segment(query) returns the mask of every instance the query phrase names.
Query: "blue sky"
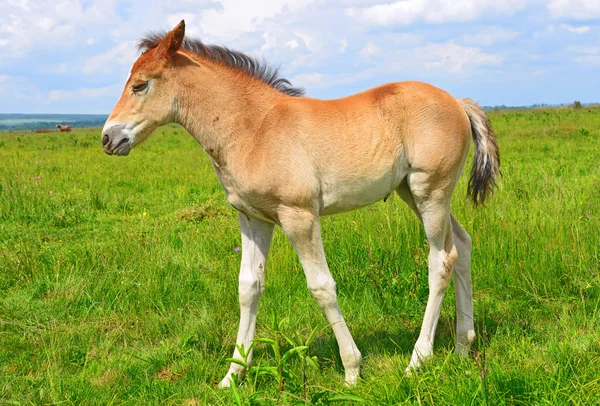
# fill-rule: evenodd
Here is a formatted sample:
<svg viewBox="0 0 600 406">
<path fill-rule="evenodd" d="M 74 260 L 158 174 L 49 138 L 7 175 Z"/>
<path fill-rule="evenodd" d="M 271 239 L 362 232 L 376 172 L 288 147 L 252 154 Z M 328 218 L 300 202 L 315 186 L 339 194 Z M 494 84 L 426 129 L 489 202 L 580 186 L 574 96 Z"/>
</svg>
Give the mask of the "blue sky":
<svg viewBox="0 0 600 406">
<path fill-rule="evenodd" d="M 426 81 L 447 90 L 457 97 L 471 97 L 485 105 L 525 105 L 540 103 L 600 102 L 600 0 L 594 0 L 330 0 L 187 0 L 175 1 L 137 0 L 2 0 L 0 7 L 0 113 L 109 113 L 119 96 L 131 66 L 137 55 L 135 41 L 149 30 L 170 29 L 182 18 L 186 20 L 188 35 L 264 57 L 272 64 L 280 65 L 285 76 L 295 85 L 305 87 L 309 96 L 323 98 L 342 97 L 382 83 L 406 80 Z"/>
</svg>

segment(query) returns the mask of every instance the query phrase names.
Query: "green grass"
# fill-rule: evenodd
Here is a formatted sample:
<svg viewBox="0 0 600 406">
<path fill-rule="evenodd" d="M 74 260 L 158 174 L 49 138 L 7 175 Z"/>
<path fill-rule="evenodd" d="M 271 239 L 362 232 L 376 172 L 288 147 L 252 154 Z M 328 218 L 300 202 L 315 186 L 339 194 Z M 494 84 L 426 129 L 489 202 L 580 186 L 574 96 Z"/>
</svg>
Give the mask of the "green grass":
<svg viewBox="0 0 600 406">
<path fill-rule="evenodd" d="M 322 219 L 324 241 L 331 269 L 337 282 L 340 305 L 364 358 L 361 384 L 351 391 L 343 388 L 343 370 L 331 329 L 310 295 L 294 251 L 279 229 L 276 233 L 270 259 L 265 293 L 259 305 L 257 337 L 277 339 L 283 352 L 290 348 L 281 334 L 307 339 L 314 328 L 318 331 L 308 350 L 318 361 L 318 369 L 307 368 L 304 382 L 299 357 L 288 358 L 285 366 L 290 375 L 280 395 L 277 378 L 253 374 L 236 391 L 216 389 L 233 349 L 238 322 L 237 281 L 240 239 L 235 211 L 228 205 L 207 156 L 180 127 L 163 127 L 127 158 L 109 157 L 101 151 L 99 130 L 78 130 L 68 134 L 0 134 L 0 404 L 235 404 L 287 404 L 304 399 L 322 404 L 353 395 L 369 404 L 504 404 L 515 405 L 600 404 L 600 109 L 496 112 L 490 115 L 500 141 L 503 179 L 487 207 L 474 209 L 465 197 L 466 175 L 462 179 L 453 199 L 453 212 L 473 238 L 473 275 L 477 340 L 471 359 L 461 360 L 453 355 L 454 293 L 448 290 L 439 324 L 434 357 L 412 378 L 403 374 L 419 331 L 427 297 L 426 244 L 421 224 L 397 196 L 356 212 Z M 255 344 L 255 366 L 276 366 L 276 358 L 267 342 Z"/>
</svg>

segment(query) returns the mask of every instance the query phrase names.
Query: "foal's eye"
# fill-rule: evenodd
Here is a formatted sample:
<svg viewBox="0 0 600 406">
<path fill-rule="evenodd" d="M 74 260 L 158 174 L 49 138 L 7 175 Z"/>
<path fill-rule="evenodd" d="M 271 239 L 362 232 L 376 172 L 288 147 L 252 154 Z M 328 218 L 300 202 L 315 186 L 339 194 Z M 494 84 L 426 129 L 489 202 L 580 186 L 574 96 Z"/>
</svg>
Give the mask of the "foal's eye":
<svg viewBox="0 0 600 406">
<path fill-rule="evenodd" d="M 138 93 L 146 89 L 148 85 L 148 83 L 147 81 L 133 86 L 132 85 L 132 89 L 134 93 Z"/>
</svg>

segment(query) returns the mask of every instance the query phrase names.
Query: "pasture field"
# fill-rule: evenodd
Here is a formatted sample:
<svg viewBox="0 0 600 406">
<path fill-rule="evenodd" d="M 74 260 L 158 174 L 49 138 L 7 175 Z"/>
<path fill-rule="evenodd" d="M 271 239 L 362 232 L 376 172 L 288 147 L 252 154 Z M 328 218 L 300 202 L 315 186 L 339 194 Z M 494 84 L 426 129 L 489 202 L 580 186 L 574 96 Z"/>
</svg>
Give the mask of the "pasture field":
<svg viewBox="0 0 600 406">
<path fill-rule="evenodd" d="M 397 196 L 358 211 L 323 219 L 323 237 L 331 270 L 337 282 L 340 305 L 364 358 L 361 383 L 353 390 L 346 389 L 335 340 L 325 318 L 310 295 L 297 258 L 280 230 L 276 231 L 268 267 L 266 289 L 259 306 L 257 337 L 275 340 L 284 352 L 292 348 L 283 335 L 306 341 L 315 330 L 313 343 L 281 362 L 267 342 L 256 342 L 254 369 L 237 390 L 220 390 L 215 386 L 228 369 L 238 324 L 237 280 L 240 240 L 236 212 L 229 206 L 205 153 L 181 127 L 163 127 L 126 158 L 105 156 L 100 146 L 100 129 L 77 130 L 68 134 L 0 134 L 0 404 L 165 404 L 169 405 L 250 404 L 326 404 L 531 405 L 600 405 L 600 110 L 583 108 L 489 113 L 500 142 L 503 178 L 486 207 L 474 209 L 466 197 L 466 172 L 453 198 L 453 212 L 473 238 L 473 277 L 477 339 L 470 358 L 462 361 L 453 354 L 454 292 L 448 290 L 439 324 L 434 356 L 413 377 L 403 375 L 422 321 L 427 295 L 427 248 L 421 224 Z M 286 375 L 281 393 L 279 375 Z"/>
</svg>

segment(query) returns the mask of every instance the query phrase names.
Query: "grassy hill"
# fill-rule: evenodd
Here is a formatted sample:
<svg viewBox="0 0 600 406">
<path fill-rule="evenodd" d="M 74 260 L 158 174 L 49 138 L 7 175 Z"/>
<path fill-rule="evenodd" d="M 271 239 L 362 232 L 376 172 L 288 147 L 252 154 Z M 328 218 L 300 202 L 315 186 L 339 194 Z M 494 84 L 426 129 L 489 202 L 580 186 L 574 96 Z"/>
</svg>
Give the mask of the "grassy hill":
<svg viewBox="0 0 600 406">
<path fill-rule="evenodd" d="M 340 306 L 364 358 L 361 381 L 357 389 L 344 389 L 342 366 L 331 328 L 309 292 L 294 250 L 281 230 L 276 230 L 267 268 L 265 291 L 259 306 L 256 338 L 277 340 L 283 354 L 292 348 L 282 334 L 306 340 L 315 328 L 316 334 L 307 351 L 317 368 L 296 354 L 281 361 L 266 342 L 256 342 L 253 369 L 237 391 L 216 389 L 216 384 L 225 374 L 234 345 L 239 314 L 238 281 L 240 236 L 236 211 L 230 207 L 206 154 L 181 127 L 163 127 L 127 157 L 108 156 L 102 152 L 99 129 L 77 129 L 69 134 L 0 133 L 0 404 L 255 405 L 361 404 L 375 405 L 600 405 L 600 109 L 565 109 L 489 112 L 501 149 L 503 178 L 486 207 L 475 209 L 465 197 L 471 157 L 452 200 L 453 213 L 473 238 L 473 279 L 477 340 L 467 361 L 454 356 L 455 294 L 449 289 L 443 305 L 433 357 L 413 376 L 404 375 L 421 324 L 428 294 L 427 245 L 421 222 L 397 196 L 348 214 L 322 218 L 323 239 L 331 271 L 336 280 Z M 280 391 L 278 373 L 287 374 Z"/>
</svg>

